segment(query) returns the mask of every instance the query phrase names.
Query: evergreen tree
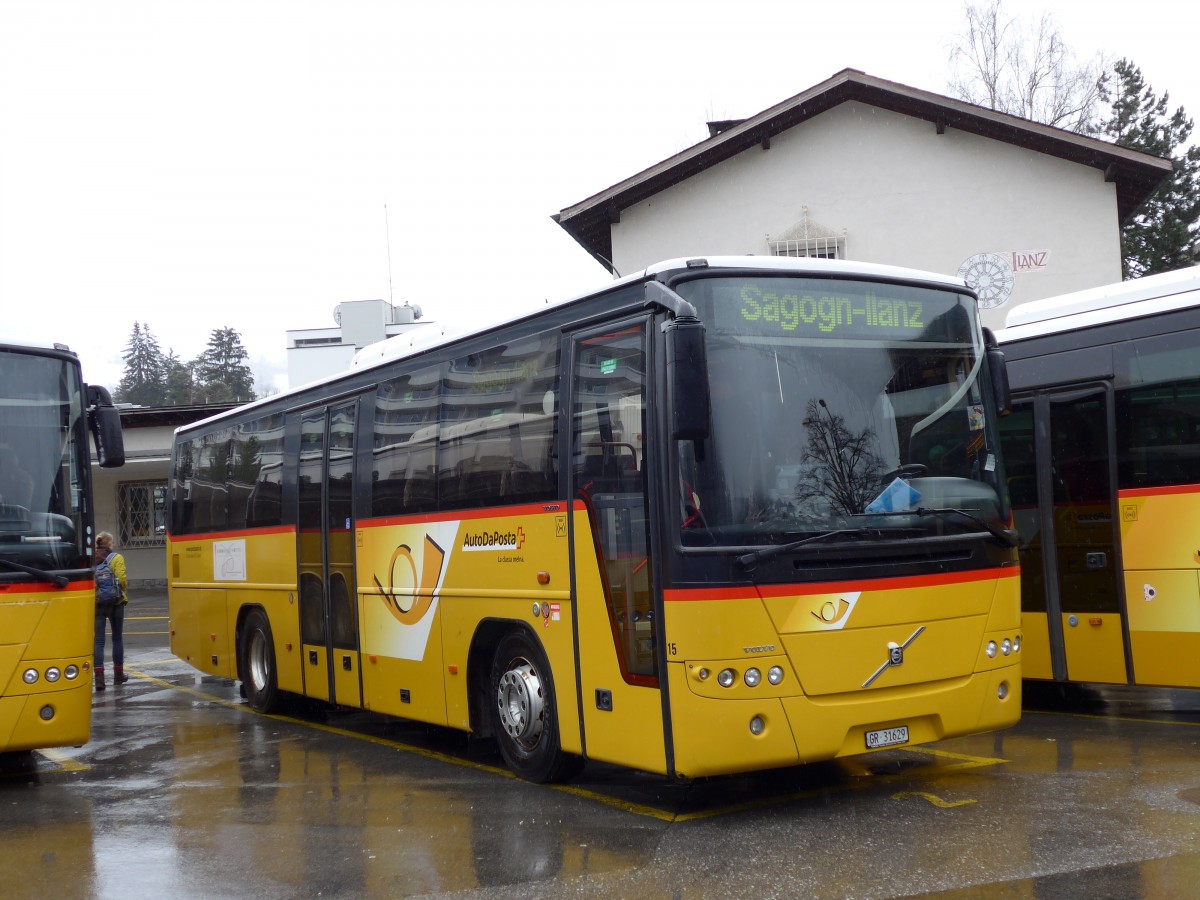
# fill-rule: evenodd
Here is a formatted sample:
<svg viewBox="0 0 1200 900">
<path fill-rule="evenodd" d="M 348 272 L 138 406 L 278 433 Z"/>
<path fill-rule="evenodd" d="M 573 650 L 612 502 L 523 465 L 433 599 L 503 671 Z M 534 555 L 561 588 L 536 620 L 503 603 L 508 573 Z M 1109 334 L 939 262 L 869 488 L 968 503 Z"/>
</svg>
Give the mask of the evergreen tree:
<svg viewBox="0 0 1200 900">
<path fill-rule="evenodd" d="M 147 324 L 135 321 L 129 341 L 123 353 L 124 371 L 114 398 L 119 402 L 131 403 L 148 407 L 163 405 L 165 394 L 165 378 L 162 353 L 157 342 Z"/>
<path fill-rule="evenodd" d="M 254 400 L 253 377 L 250 367 L 244 362 L 249 357 L 236 330 L 226 327 L 212 331 L 207 347 L 195 361 L 195 372 L 197 399 L 209 403 Z"/>
<path fill-rule="evenodd" d="M 1101 123 L 1099 135 L 1123 147 L 1173 159 L 1174 170 L 1122 228 L 1124 276 L 1130 278 L 1186 267 L 1200 261 L 1200 146 L 1185 147 L 1194 126 L 1182 107 L 1169 114 L 1167 92 L 1160 99 L 1145 81 L 1139 68 L 1123 58 L 1114 65 L 1112 75 L 1101 86 L 1102 100 L 1111 105 L 1111 117 Z"/>
<path fill-rule="evenodd" d="M 192 365 L 181 361 L 171 348 L 164 357 L 164 382 L 165 388 L 164 405 L 188 405 L 193 402 L 192 395 L 193 386 L 192 371 Z"/>
</svg>

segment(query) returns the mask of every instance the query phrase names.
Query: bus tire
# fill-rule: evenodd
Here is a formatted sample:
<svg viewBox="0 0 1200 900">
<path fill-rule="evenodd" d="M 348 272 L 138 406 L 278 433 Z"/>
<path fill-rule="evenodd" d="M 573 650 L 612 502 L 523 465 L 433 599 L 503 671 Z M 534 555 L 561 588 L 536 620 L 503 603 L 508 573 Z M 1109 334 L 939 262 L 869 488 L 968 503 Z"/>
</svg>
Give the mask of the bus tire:
<svg viewBox="0 0 1200 900">
<path fill-rule="evenodd" d="M 489 694 L 493 728 L 504 761 L 516 775 L 531 782 L 543 783 L 561 780 L 574 770 L 573 759 L 561 750 L 556 702 L 548 661 L 537 641 L 525 632 L 519 630 L 509 632 L 500 641 L 494 654 Z"/>
<path fill-rule="evenodd" d="M 277 671 L 272 633 L 267 616 L 261 609 L 253 609 L 248 614 L 243 626 L 240 644 L 240 670 L 246 700 L 251 707 L 260 712 L 268 713 L 278 709 L 281 698 L 277 680 Z"/>
</svg>

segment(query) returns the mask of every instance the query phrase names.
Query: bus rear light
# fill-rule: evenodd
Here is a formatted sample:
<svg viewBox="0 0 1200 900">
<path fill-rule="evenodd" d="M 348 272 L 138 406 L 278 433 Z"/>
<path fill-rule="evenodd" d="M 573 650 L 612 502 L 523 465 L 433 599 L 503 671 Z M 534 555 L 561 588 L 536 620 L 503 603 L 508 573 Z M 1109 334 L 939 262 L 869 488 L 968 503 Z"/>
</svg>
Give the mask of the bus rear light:
<svg viewBox="0 0 1200 900">
<path fill-rule="evenodd" d="M 25 670 L 22 677 L 25 683 L 31 685 L 37 682 L 40 676 L 39 672 L 35 668 L 30 668 Z"/>
<path fill-rule="evenodd" d="M 717 678 L 718 682 L 722 687 L 727 688 L 732 686 L 736 679 L 736 673 L 731 668 L 726 668 L 719 673 Z"/>
<path fill-rule="evenodd" d="M 768 682 L 772 685 L 778 685 L 784 680 L 784 670 L 779 666 L 773 666 L 768 671 L 767 676 Z"/>
</svg>

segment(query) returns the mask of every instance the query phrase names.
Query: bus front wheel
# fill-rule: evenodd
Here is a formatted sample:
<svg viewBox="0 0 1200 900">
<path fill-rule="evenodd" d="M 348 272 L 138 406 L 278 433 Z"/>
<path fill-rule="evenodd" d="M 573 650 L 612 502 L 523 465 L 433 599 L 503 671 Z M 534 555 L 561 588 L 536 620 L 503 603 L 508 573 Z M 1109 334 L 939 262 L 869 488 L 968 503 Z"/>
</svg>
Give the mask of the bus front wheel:
<svg viewBox="0 0 1200 900">
<path fill-rule="evenodd" d="M 560 780 L 572 772 L 574 759 L 562 751 L 559 738 L 556 703 L 548 662 L 538 643 L 522 631 L 508 633 L 500 642 L 493 657 L 490 697 L 494 729 L 502 756 L 511 770 L 525 780 L 542 783 Z"/>
<path fill-rule="evenodd" d="M 280 697 L 277 681 L 277 674 L 273 640 L 268 618 L 262 610 L 256 609 L 249 613 L 244 623 L 242 639 L 240 643 L 241 659 L 239 666 L 247 701 L 251 707 L 260 712 L 270 712 L 278 707 Z"/>
</svg>

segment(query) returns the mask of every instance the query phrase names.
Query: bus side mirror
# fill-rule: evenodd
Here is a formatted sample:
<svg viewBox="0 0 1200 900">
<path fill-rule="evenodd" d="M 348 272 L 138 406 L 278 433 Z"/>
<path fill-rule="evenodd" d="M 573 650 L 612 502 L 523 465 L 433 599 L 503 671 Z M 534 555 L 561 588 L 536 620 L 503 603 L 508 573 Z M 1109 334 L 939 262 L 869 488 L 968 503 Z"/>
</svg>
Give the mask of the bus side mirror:
<svg viewBox="0 0 1200 900">
<path fill-rule="evenodd" d="M 101 468 L 111 468 L 123 466 L 125 462 L 123 435 L 119 412 L 113 405 L 108 391 L 102 386 L 89 385 L 86 390 L 89 404 L 88 423 L 96 446 L 98 463 Z"/>
<path fill-rule="evenodd" d="M 665 326 L 666 342 L 666 365 L 670 431 L 672 439 L 702 441 L 710 436 L 710 399 L 704 325 L 695 318 L 689 321 L 685 318 L 672 321 Z"/>
<path fill-rule="evenodd" d="M 1005 356 L 991 330 L 984 327 L 984 335 L 987 361 L 993 396 L 999 417 L 1008 416 L 1012 411 L 1012 404 L 1010 387 Z"/>
</svg>

